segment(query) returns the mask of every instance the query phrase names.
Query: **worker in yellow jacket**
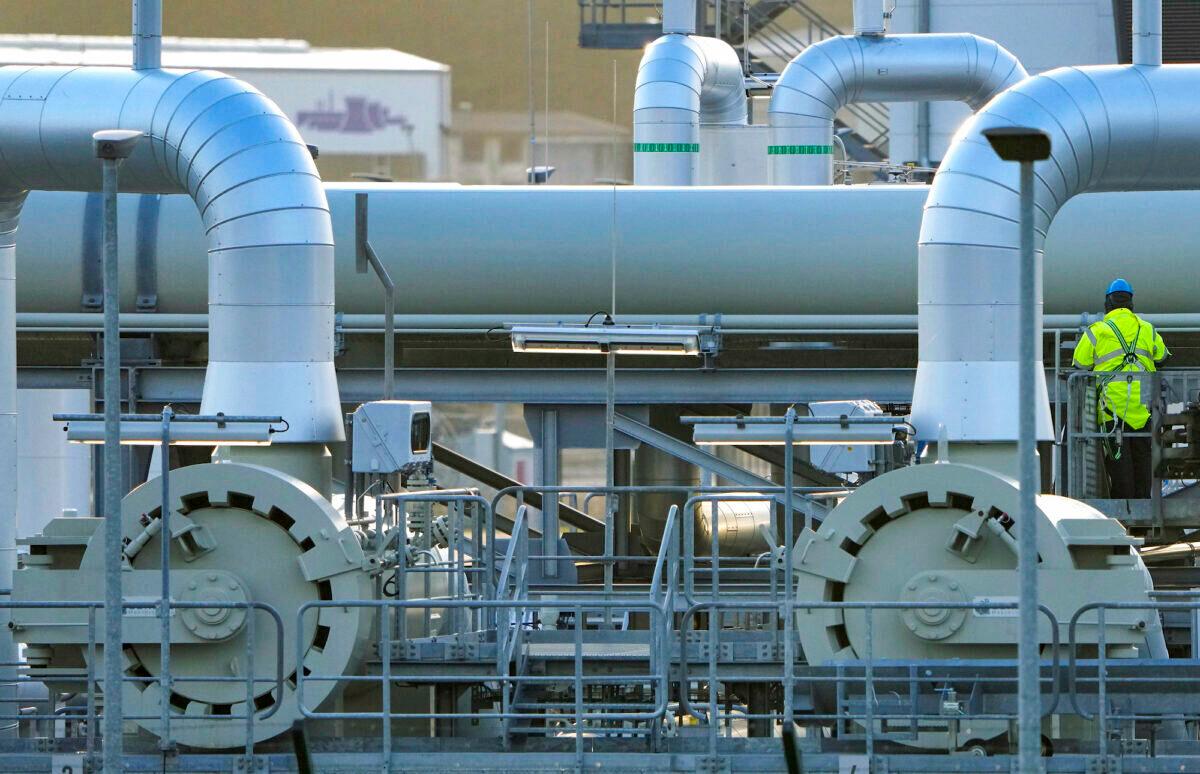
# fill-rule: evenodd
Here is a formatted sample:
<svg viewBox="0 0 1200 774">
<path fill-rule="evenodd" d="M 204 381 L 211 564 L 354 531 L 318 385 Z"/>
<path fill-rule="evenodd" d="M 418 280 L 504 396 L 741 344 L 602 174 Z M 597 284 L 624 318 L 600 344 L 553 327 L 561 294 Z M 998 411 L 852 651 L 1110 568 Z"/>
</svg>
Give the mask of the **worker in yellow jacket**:
<svg viewBox="0 0 1200 774">
<path fill-rule="evenodd" d="M 1149 437 L 1126 438 L 1125 433 L 1148 430 L 1150 409 L 1143 400 L 1142 374 L 1153 372 L 1170 354 L 1162 338 L 1150 323 L 1133 312 L 1133 288 L 1126 280 L 1118 278 L 1109 285 L 1105 300 L 1105 317 L 1086 328 L 1074 350 L 1074 366 L 1096 372 L 1097 423 L 1105 434 L 1105 463 L 1112 498 L 1146 498 L 1150 496 L 1151 472 L 1151 446 Z"/>
</svg>

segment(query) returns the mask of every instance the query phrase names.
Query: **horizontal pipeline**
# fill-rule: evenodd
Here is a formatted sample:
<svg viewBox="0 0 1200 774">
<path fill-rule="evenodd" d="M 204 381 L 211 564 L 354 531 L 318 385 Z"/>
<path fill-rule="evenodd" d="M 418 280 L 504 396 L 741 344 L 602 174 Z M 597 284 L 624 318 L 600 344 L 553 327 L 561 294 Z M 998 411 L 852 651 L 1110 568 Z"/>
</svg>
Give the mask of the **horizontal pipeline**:
<svg viewBox="0 0 1200 774">
<path fill-rule="evenodd" d="M 891 315 L 681 315 L 634 315 L 617 317 L 622 324 L 715 327 L 730 334 L 767 335 L 778 333 L 917 334 L 917 315 Z M 434 315 L 396 315 L 395 320 L 396 331 L 404 333 L 460 335 L 499 332 L 506 323 L 583 324 L 589 319 L 586 315 Z M 208 326 L 208 315 L 201 313 L 124 313 L 119 316 L 122 330 L 140 333 L 205 333 Z M 103 315 L 99 313 L 55 313 L 21 312 L 16 315 L 19 332 L 39 332 L 99 331 L 103 329 Z M 1160 330 L 1178 332 L 1200 330 L 1200 314 L 1194 313 L 1142 314 Z M 385 317 L 381 314 L 347 314 L 338 317 L 338 326 L 346 333 L 382 333 Z M 1047 331 L 1076 331 L 1100 318 L 1099 314 L 1086 313 L 1078 315 L 1045 315 L 1042 328 Z"/>
</svg>

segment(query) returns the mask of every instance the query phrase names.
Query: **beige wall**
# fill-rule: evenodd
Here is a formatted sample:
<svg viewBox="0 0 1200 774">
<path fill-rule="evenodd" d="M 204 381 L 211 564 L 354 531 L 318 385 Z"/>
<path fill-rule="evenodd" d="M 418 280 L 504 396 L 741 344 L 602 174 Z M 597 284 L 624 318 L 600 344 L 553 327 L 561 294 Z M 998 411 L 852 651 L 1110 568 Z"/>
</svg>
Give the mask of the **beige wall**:
<svg viewBox="0 0 1200 774">
<path fill-rule="evenodd" d="M 276 37 L 304 39 L 317 46 L 380 46 L 394 48 L 451 65 L 453 106 L 469 101 L 478 110 L 526 110 L 528 105 L 527 50 L 527 0 L 164 0 L 164 34 L 207 37 Z M 552 109 L 571 111 L 611 120 L 613 59 L 617 60 L 618 88 L 617 120 L 626 125 L 630 120 L 632 88 L 641 51 L 582 50 L 578 45 L 579 10 L 576 0 L 534 0 L 534 92 L 539 111 L 544 110 L 546 22 L 550 24 L 550 100 Z M 109 35 L 129 33 L 129 0 L 8 0 L 0 4 L 0 31 L 7 33 L 50 33 L 84 35 Z"/>
</svg>

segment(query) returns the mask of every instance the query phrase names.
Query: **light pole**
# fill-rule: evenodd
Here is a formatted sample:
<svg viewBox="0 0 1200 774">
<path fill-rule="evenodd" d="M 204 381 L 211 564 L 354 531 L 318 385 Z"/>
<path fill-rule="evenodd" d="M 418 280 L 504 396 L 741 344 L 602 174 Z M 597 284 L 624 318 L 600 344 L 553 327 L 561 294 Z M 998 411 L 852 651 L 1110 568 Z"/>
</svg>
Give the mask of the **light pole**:
<svg viewBox="0 0 1200 774">
<path fill-rule="evenodd" d="M 105 599 L 103 759 L 104 772 L 121 772 L 123 752 L 123 718 L 121 697 L 123 672 L 123 621 L 121 500 L 123 493 L 120 439 L 121 377 L 119 329 L 119 295 L 117 209 L 118 172 L 120 163 L 132 153 L 142 133 L 130 130 L 106 130 L 93 133 L 94 151 L 103 164 L 104 235 L 103 282 L 104 332 L 103 337 L 103 393 L 105 432 L 104 453 L 103 514 L 105 518 Z"/>
<path fill-rule="evenodd" d="M 1042 333 L 1035 305 L 1036 264 L 1034 249 L 1034 162 L 1049 158 L 1051 146 L 1049 136 L 1041 130 L 1024 127 L 998 127 L 982 132 L 1001 159 L 1020 163 L 1020 214 L 1019 377 L 1018 397 L 1019 405 L 1018 449 L 1020 482 L 1018 532 L 1019 583 L 1018 706 L 1019 736 L 1019 767 L 1022 772 L 1040 772 L 1041 713 L 1038 634 L 1037 551 L 1036 495 L 1039 487 L 1036 453 L 1037 395 L 1034 382 L 1042 368 L 1040 362 L 1035 365 L 1037 338 Z"/>
</svg>

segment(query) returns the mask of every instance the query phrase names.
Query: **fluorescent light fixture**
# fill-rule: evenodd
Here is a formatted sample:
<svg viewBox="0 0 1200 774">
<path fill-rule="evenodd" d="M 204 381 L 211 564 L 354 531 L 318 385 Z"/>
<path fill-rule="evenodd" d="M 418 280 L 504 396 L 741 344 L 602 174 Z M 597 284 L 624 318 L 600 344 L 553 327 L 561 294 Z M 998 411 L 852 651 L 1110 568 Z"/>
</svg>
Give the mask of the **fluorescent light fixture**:
<svg viewBox="0 0 1200 774">
<path fill-rule="evenodd" d="M 572 354 L 600 354 L 694 356 L 701 353 L 701 332 L 697 329 L 650 326 L 632 326 L 605 324 L 583 325 L 519 325 L 510 326 L 513 352 L 526 352 Z"/>
<path fill-rule="evenodd" d="M 261 445 L 270 445 L 272 428 L 269 423 L 248 422 L 244 423 L 226 423 L 219 427 L 217 422 L 181 422 L 171 424 L 169 440 L 171 445 L 213 446 L 218 445 L 238 446 Z M 156 422 L 122 421 L 119 428 L 120 444 L 125 445 L 160 445 L 162 440 L 161 424 Z M 104 421 L 83 420 L 68 422 L 64 428 L 69 442 L 89 444 L 104 444 Z"/>
<path fill-rule="evenodd" d="M 827 425 L 815 424 L 799 424 L 792 427 L 793 445 L 835 444 L 840 445 L 889 445 L 896 440 L 896 426 L 904 427 L 900 422 L 895 426 L 888 424 L 853 424 L 843 427 L 835 423 Z M 786 426 L 782 424 L 748 424 L 744 425 L 711 423 L 713 424 L 695 424 L 693 432 L 693 442 L 699 445 L 784 445 L 786 441 Z"/>
</svg>

